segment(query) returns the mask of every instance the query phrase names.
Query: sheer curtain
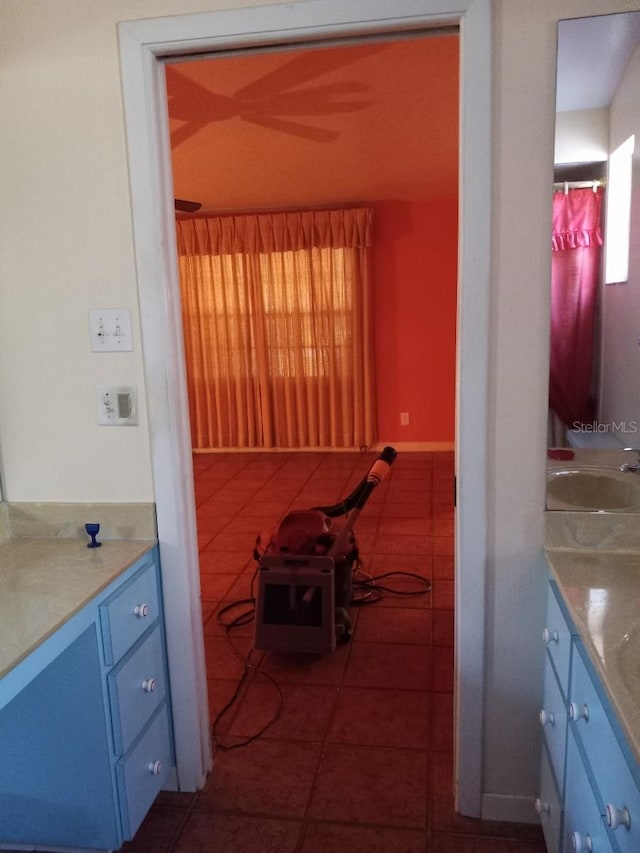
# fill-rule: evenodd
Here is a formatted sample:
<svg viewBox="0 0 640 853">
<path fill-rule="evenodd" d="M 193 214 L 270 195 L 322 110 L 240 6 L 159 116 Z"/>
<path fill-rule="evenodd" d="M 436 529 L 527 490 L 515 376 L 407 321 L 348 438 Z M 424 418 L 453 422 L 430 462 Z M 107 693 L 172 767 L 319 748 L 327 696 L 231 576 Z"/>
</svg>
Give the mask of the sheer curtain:
<svg viewBox="0 0 640 853">
<path fill-rule="evenodd" d="M 600 248 L 603 243 L 600 226 L 603 189 L 580 188 L 553 194 L 553 211 L 551 299 L 550 407 L 565 424 L 570 427 L 576 422 L 589 422 L 593 417 L 591 394 L 593 363 L 594 322 L 597 288 L 600 272 Z"/>
<path fill-rule="evenodd" d="M 242 447 L 363 447 L 375 441 L 375 416 L 370 268 L 371 210 L 357 209 L 181 219 L 177 225 L 184 336 L 193 448 Z"/>
</svg>

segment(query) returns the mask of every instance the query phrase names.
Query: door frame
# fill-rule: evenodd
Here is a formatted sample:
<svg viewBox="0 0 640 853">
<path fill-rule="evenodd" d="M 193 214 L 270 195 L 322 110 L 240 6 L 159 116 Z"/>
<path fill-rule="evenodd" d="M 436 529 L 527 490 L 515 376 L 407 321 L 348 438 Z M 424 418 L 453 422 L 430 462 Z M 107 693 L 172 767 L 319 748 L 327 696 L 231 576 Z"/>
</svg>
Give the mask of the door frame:
<svg viewBox="0 0 640 853">
<path fill-rule="evenodd" d="M 481 816 L 484 676 L 485 568 L 487 549 L 486 513 L 491 164 L 491 0 L 362 0 L 350 5 L 341 0 L 309 0 L 305 1 L 120 22 L 118 28 L 146 394 L 167 633 L 179 789 L 194 790 L 201 787 L 211 764 L 211 757 L 190 434 L 184 362 L 164 60 L 239 48 L 301 44 L 336 38 L 398 33 L 431 27 L 456 25 L 460 27 L 459 219 L 456 405 L 456 462 L 457 504 L 455 532 L 456 576 L 455 622 L 455 765 L 456 809 L 464 815 Z"/>
</svg>

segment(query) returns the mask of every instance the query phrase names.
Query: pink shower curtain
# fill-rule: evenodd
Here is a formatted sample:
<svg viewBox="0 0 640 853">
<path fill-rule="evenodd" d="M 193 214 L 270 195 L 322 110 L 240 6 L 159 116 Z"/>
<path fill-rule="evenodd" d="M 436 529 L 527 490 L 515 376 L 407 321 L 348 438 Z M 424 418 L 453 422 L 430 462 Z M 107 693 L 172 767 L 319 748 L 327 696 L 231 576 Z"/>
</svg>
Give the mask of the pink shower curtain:
<svg viewBox="0 0 640 853">
<path fill-rule="evenodd" d="M 592 383 L 594 320 L 597 286 L 600 270 L 600 248 L 603 243 L 600 226 L 603 189 L 580 188 L 553 194 L 553 212 L 551 292 L 551 348 L 549 405 L 566 425 L 572 426 L 577 422 L 590 422 L 594 416 L 590 392 Z"/>
</svg>

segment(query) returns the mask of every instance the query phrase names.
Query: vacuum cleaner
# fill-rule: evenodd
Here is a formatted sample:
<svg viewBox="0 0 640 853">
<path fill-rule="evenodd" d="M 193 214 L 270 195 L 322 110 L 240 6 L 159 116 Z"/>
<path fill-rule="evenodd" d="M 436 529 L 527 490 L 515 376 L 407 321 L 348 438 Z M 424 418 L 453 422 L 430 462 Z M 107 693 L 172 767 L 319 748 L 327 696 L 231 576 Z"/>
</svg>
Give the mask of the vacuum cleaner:
<svg viewBox="0 0 640 853">
<path fill-rule="evenodd" d="M 353 527 L 372 492 L 384 479 L 397 454 L 393 447 L 385 447 L 364 477 L 347 497 L 332 506 L 320 506 L 305 510 L 294 510 L 285 514 L 272 534 L 265 538 L 258 536 L 254 555 L 258 562 L 254 631 L 254 649 L 265 651 L 322 654 L 334 652 L 337 643 L 349 641 L 352 632 L 349 611 L 352 597 L 353 577 L 359 562 L 358 549 Z"/>
</svg>

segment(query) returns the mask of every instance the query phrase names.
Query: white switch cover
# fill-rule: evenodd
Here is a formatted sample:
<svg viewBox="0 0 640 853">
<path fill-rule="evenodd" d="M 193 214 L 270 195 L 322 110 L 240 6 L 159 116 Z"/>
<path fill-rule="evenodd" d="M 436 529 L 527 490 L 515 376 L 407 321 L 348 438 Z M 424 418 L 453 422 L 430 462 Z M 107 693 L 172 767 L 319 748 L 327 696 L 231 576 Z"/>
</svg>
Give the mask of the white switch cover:
<svg viewBox="0 0 640 853">
<path fill-rule="evenodd" d="M 91 310 L 89 314 L 91 343 L 92 351 L 97 352 L 132 351 L 133 347 L 132 338 L 130 308 L 104 309 Z"/>
<path fill-rule="evenodd" d="M 135 386 L 97 386 L 96 391 L 97 412 L 99 425 L 108 425 L 119 426 L 138 425 L 137 394 Z"/>
</svg>

